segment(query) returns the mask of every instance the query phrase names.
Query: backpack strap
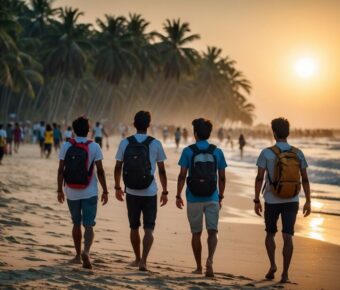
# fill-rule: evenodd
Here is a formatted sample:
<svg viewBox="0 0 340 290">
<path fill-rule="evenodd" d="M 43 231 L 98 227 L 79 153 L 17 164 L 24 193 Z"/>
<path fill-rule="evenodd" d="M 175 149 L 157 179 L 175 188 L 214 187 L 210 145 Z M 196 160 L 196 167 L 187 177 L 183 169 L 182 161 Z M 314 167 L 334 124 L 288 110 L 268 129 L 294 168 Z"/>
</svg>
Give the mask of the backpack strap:
<svg viewBox="0 0 340 290">
<path fill-rule="evenodd" d="M 278 146 L 274 145 L 274 146 L 267 148 L 270 149 L 278 158 L 278 155 L 282 152 L 280 148 Z"/>
<path fill-rule="evenodd" d="M 216 145 L 212 144 L 210 144 L 207 150 L 207 153 L 213 154 L 215 150 L 217 147 Z"/>
<path fill-rule="evenodd" d="M 290 151 L 296 154 L 297 156 L 299 149 L 293 146 L 292 145 Z"/>
<path fill-rule="evenodd" d="M 153 137 L 149 136 L 141 143 L 147 146 L 149 146 L 154 139 Z"/>
<path fill-rule="evenodd" d="M 94 141 L 91 140 L 89 140 L 84 144 L 88 145 Z"/>
<path fill-rule="evenodd" d="M 76 140 L 73 138 L 72 138 L 67 141 L 73 145 L 77 144 Z"/>
<path fill-rule="evenodd" d="M 138 143 L 138 142 L 135 137 L 136 136 L 131 135 L 133 136 L 128 137 L 127 139 L 129 143 L 129 144 L 133 144 Z"/>
<path fill-rule="evenodd" d="M 197 146 L 196 144 L 193 144 L 188 147 L 193 151 L 193 154 L 194 156 L 200 153 L 201 151 Z"/>
</svg>

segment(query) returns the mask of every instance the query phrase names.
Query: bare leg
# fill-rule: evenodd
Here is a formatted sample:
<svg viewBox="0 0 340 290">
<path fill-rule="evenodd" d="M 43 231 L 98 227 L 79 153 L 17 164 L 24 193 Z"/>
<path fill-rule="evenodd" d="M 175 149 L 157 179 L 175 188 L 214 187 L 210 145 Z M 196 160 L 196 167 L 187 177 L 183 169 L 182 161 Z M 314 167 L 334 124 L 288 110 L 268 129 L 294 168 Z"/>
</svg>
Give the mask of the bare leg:
<svg viewBox="0 0 340 290">
<path fill-rule="evenodd" d="M 275 252 L 276 246 L 274 236 L 275 238 L 275 233 L 269 233 L 267 232 L 265 243 L 268 256 L 270 263 L 270 268 L 268 272 L 265 277 L 266 279 L 270 280 L 274 279 L 274 275 L 277 269 L 277 267 L 275 261 Z"/>
<path fill-rule="evenodd" d="M 143 240 L 143 248 L 142 257 L 139 266 L 139 270 L 143 271 L 147 271 L 147 265 L 146 267 L 147 259 L 147 258 L 154 240 L 153 234 L 153 230 L 149 229 L 145 229 L 145 234 Z"/>
<path fill-rule="evenodd" d="M 212 268 L 213 263 L 213 259 L 216 248 L 218 242 L 217 231 L 213 230 L 208 230 L 208 240 L 207 238 L 208 246 L 208 258 L 206 264 L 206 276 L 209 277 L 214 277 L 213 266 Z"/>
<path fill-rule="evenodd" d="M 292 238 L 293 236 L 289 234 L 284 233 L 282 234 L 283 236 L 284 244 L 282 253 L 283 255 L 283 269 L 281 281 L 282 282 L 284 283 L 289 282 L 288 273 L 289 268 L 293 252 L 293 240 Z"/>
<path fill-rule="evenodd" d="M 202 274 L 202 268 L 201 255 L 202 251 L 201 236 L 201 232 L 197 233 L 193 233 L 192 236 L 192 247 L 196 263 L 196 270 L 192 272 L 195 274 Z"/>
<path fill-rule="evenodd" d="M 83 263 L 83 267 L 85 268 L 92 269 L 92 267 L 89 256 L 90 249 L 93 242 L 94 236 L 93 226 L 85 226 L 84 241 L 84 250 L 82 255 Z"/>
<path fill-rule="evenodd" d="M 81 242 L 82 238 L 81 225 L 73 225 L 72 234 L 74 245 L 76 252 L 76 256 L 69 262 L 80 264 L 81 262 Z"/>
<path fill-rule="evenodd" d="M 135 257 L 135 261 L 130 264 L 133 266 L 138 267 L 141 259 L 140 248 L 140 240 L 139 229 L 131 229 L 130 234 L 130 240 L 134 251 Z"/>
</svg>

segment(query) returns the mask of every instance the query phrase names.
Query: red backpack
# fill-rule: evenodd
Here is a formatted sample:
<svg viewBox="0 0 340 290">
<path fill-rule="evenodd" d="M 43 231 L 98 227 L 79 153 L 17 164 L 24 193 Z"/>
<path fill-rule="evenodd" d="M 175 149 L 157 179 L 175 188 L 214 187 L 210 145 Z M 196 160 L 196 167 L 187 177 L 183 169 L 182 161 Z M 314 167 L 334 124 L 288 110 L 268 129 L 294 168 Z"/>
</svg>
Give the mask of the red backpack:
<svg viewBox="0 0 340 290">
<path fill-rule="evenodd" d="M 89 144 L 93 141 L 89 140 L 85 143 L 79 143 L 74 140 L 76 139 L 71 139 L 67 142 L 70 142 L 72 146 L 67 150 L 64 161 L 64 180 L 68 187 L 76 189 L 82 189 L 86 188 L 89 184 L 91 180 L 93 174 L 94 164 L 93 160 L 88 170 L 89 154 Z"/>
</svg>

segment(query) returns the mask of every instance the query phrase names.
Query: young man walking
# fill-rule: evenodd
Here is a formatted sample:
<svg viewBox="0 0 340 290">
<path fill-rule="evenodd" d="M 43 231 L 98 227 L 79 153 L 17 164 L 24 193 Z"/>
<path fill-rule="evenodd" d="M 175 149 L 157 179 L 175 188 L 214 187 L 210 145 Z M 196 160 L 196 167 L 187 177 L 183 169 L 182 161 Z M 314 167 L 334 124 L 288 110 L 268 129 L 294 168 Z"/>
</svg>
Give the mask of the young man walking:
<svg viewBox="0 0 340 290">
<path fill-rule="evenodd" d="M 94 138 L 95 142 L 98 143 L 101 148 L 102 148 L 103 135 L 104 136 L 107 138 L 108 138 L 108 135 L 101 124 L 99 123 L 101 122 L 96 122 L 96 126 L 93 129 L 92 134 L 92 138 Z"/>
<path fill-rule="evenodd" d="M 108 192 L 106 183 L 105 174 L 102 163 L 103 156 L 100 148 L 98 144 L 87 139 L 89 128 L 89 120 L 83 117 L 79 117 L 78 119 L 74 120 L 72 126 L 76 137 L 63 144 L 59 154 L 59 165 L 57 181 L 58 183 L 58 202 L 63 203 L 65 199 L 65 191 L 68 205 L 73 223 L 73 228 L 72 233 L 76 254 L 75 258 L 70 261 L 74 263 L 83 263 L 83 267 L 90 269 L 92 268 L 89 255 L 94 236 L 93 228 L 96 224 L 95 220 L 97 211 L 98 192 L 97 175 L 103 190 L 101 198 L 102 204 L 105 205 L 108 200 Z M 82 242 L 82 233 L 81 224 L 85 227 L 84 240 L 84 249 L 81 254 Z M 93 171 L 96 166 L 97 174 Z M 62 187 L 65 180 L 65 188 Z"/>
<path fill-rule="evenodd" d="M 183 209 L 184 203 L 181 194 L 187 177 L 186 199 L 187 197 L 187 214 L 191 229 L 192 235 L 192 247 L 196 263 L 196 270 L 192 272 L 201 275 L 203 271 L 202 267 L 201 254 L 202 250 L 201 237 L 203 226 L 203 216 L 205 216 L 205 222 L 208 235 L 208 257 L 206 263 L 206 277 L 214 277 L 213 264 L 213 259 L 218 240 L 217 234 L 218 230 L 219 211 L 223 200 L 226 180 L 225 175 L 225 169 L 227 166 L 222 150 L 213 145 L 208 142 L 212 129 L 212 123 L 208 120 L 201 118 L 195 119 L 192 123 L 196 143 L 184 149 L 179 161 L 180 169 L 178 180 L 176 200 L 176 204 L 178 208 Z"/>
<path fill-rule="evenodd" d="M 275 250 L 276 246 L 274 238 L 277 231 L 277 222 L 280 215 L 282 222 L 282 235 L 284 243 L 282 254 L 283 254 L 283 269 L 281 277 L 281 283 L 289 283 L 288 272 L 293 252 L 293 243 L 294 227 L 299 207 L 299 194 L 301 186 L 301 181 L 305 193 L 306 201 L 303 207 L 303 213 L 305 217 L 309 215 L 311 211 L 311 206 L 310 187 L 307 172 L 307 163 L 302 151 L 290 145 L 287 141 L 289 134 L 289 123 L 287 119 L 281 118 L 276 118 L 271 123 L 274 137 L 276 141 L 276 145 L 262 151 L 257 161 L 258 171 L 255 182 L 255 190 L 254 209 L 256 214 L 261 216 L 262 208 L 260 198 L 260 194 L 265 172 L 267 173 L 266 178 L 265 185 L 263 190 L 265 203 L 264 214 L 266 230 L 266 235 L 265 244 L 270 263 L 270 267 L 268 272 L 265 277 L 269 280 L 273 280 L 277 267 L 275 260 Z"/>
<path fill-rule="evenodd" d="M 147 258 L 154 240 L 153 233 L 157 212 L 157 185 L 154 176 L 157 164 L 159 176 L 162 188 L 160 200 L 162 207 L 166 204 L 168 200 L 167 181 L 166 172 L 164 163 L 166 156 L 161 143 L 152 137 L 147 135 L 147 130 L 150 126 L 151 116 L 149 112 L 141 111 L 135 114 L 134 123 L 137 133 L 121 141 L 116 156 L 116 163 L 114 172 L 115 182 L 116 198 L 120 201 L 124 201 L 124 191 L 126 194 L 126 199 L 130 229 L 130 238 L 135 256 L 135 260 L 132 265 L 138 267 L 142 271 L 147 271 Z M 141 214 L 143 214 L 143 225 L 144 229 L 143 250 L 141 256 L 140 247 L 141 241 L 139 231 Z M 125 190 L 121 188 L 121 182 L 122 171 Z"/>
</svg>

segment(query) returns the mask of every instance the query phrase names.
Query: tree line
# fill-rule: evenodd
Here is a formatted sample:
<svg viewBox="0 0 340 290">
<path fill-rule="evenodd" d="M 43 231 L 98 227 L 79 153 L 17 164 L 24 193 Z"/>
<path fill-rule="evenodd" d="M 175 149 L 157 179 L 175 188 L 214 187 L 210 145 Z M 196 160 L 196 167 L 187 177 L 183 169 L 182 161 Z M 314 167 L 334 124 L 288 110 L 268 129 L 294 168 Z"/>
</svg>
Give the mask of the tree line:
<svg viewBox="0 0 340 290">
<path fill-rule="evenodd" d="M 235 66 L 235 61 L 223 54 L 221 49 L 216 47 L 207 47 L 206 51 L 200 52 L 189 46 L 201 37 L 191 32 L 189 24 L 178 19 L 166 19 L 161 32 L 149 30 L 149 22 L 138 14 L 130 14 L 126 17 L 109 15 L 97 20 L 95 25 L 79 22 L 82 12 L 75 8 L 65 7 L 54 8 L 49 0 L 32 0 L 28 2 L 16 0 L 0 0 L 0 121 L 6 122 L 12 112 L 21 120 L 30 120 L 69 121 L 77 114 L 85 114 L 94 120 L 107 120 L 114 123 L 121 122 L 130 122 L 132 114 L 138 109 L 151 110 L 154 122 L 179 124 L 190 121 L 195 116 L 205 116 L 219 124 L 229 121 L 251 125 L 254 115 L 254 106 L 247 99 L 251 91 L 251 84 Z"/>
</svg>

